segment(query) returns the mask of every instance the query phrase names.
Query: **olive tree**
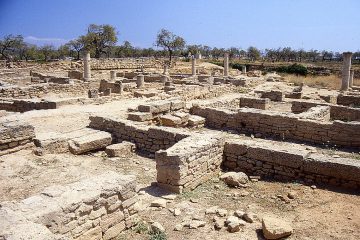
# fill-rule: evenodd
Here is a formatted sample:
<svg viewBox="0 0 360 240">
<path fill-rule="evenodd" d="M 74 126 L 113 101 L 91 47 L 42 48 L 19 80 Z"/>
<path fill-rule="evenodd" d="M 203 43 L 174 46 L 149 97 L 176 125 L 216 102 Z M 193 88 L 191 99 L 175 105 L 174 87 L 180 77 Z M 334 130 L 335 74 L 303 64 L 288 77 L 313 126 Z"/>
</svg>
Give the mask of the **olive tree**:
<svg viewBox="0 0 360 240">
<path fill-rule="evenodd" d="M 161 47 L 169 53 L 169 61 L 171 65 L 172 58 L 174 51 L 182 50 L 185 46 L 185 41 L 182 37 L 178 36 L 171 32 L 165 29 L 161 29 L 157 36 L 155 45 L 158 47 Z"/>
<path fill-rule="evenodd" d="M 100 58 L 101 54 L 106 53 L 108 49 L 115 45 L 117 41 L 117 34 L 115 28 L 113 26 L 105 24 L 106 25 L 101 25 L 91 24 L 88 28 L 88 33 L 84 36 L 80 36 L 80 41 L 84 42 L 84 47 L 86 50 L 93 51 L 95 54 L 95 58 Z"/>
</svg>

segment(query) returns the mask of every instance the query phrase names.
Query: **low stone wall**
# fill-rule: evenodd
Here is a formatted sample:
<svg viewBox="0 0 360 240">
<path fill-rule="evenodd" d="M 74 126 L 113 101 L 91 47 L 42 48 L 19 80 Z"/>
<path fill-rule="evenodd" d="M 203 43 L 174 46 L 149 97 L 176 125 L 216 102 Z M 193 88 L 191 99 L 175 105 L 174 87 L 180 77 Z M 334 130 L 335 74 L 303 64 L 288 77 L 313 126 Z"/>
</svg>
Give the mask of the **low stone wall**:
<svg viewBox="0 0 360 240">
<path fill-rule="evenodd" d="M 267 98 L 271 100 L 272 101 L 279 102 L 284 101 L 285 95 L 286 94 L 281 91 L 277 91 L 273 90 L 274 91 L 254 91 L 259 94 L 260 94 L 260 97 L 263 98 Z"/>
<path fill-rule="evenodd" d="M 66 94 L 69 96 L 85 96 L 90 88 L 90 83 L 84 82 L 80 82 L 82 83 L 66 84 L 46 83 L 42 84 L 38 84 L 25 87 L 19 87 L 15 86 L 7 87 L 0 87 L 0 98 L 13 98 L 20 99 L 39 98 L 43 97 L 47 94 L 51 93 L 56 94 Z"/>
<path fill-rule="evenodd" d="M 347 106 L 356 107 L 360 107 L 360 94 L 358 95 L 349 95 L 339 94 L 337 98 L 337 104 Z"/>
<path fill-rule="evenodd" d="M 309 109 L 305 112 L 298 114 L 298 118 L 299 117 L 302 119 L 308 119 L 324 121 L 330 121 L 330 107 L 328 106 L 316 106 Z"/>
<path fill-rule="evenodd" d="M 152 68 L 161 68 L 163 63 L 163 61 L 155 59 L 156 58 L 136 58 L 138 59 L 130 58 L 123 58 L 101 59 L 96 59 L 92 58 L 91 61 L 91 69 L 94 70 L 100 70 L 121 69 L 131 69 Z"/>
<path fill-rule="evenodd" d="M 189 190 L 194 188 L 219 172 L 222 160 L 224 140 L 220 136 L 213 134 L 194 134 L 180 141 L 168 149 L 157 151 L 155 155 L 157 174 L 157 181 L 159 186 L 175 192 L 180 193 L 184 190 Z"/>
<path fill-rule="evenodd" d="M 305 111 L 307 111 L 311 108 L 317 106 L 330 106 L 330 118 L 333 120 L 354 121 L 360 121 L 360 109 L 358 108 L 352 108 L 350 107 L 333 104 L 304 101 L 292 101 L 292 106 L 291 111 L 294 113 L 301 113 Z"/>
<path fill-rule="evenodd" d="M 273 137 L 280 139 L 286 139 L 319 144 L 323 144 L 336 145 L 346 147 L 360 148 L 360 122 L 343 122 L 337 120 L 333 122 L 320 122 L 315 120 L 301 119 L 295 114 L 291 113 L 284 113 L 265 110 L 251 109 L 240 109 L 236 112 L 228 110 L 223 110 L 211 108 L 207 108 L 198 106 L 193 106 L 191 110 L 192 114 L 201 116 L 206 118 L 206 125 L 213 128 L 234 130 L 245 133 L 260 134 Z"/>
<path fill-rule="evenodd" d="M 137 125 L 133 122 L 128 120 L 109 118 L 111 117 L 91 116 L 90 119 L 90 127 L 96 129 L 109 132 L 113 135 L 114 142 L 129 141 L 135 143 L 138 150 L 151 153 L 153 154 L 157 151 L 161 149 L 166 149 L 170 147 L 182 139 L 189 136 L 189 133 L 183 129 L 177 129 L 166 127 L 152 127 L 141 125 Z"/>
<path fill-rule="evenodd" d="M 246 97 L 240 97 L 240 108 L 245 107 L 251 108 L 262 109 L 264 110 L 269 109 L 270 105 L 270 99 L 264 98 Z"/>
<path fill-rule="evenodd" d="M 233 171 L 241 171 L 251 175 L 256 175 L 288 181 L 302 180 L 308 183 L 318 183 L 327 184 L 351 188 L 360 189 L 360 162 L 354 159 L 338 158 L 334 158 L 319 154 L 311 154 L 309 151 L 296 148 L 282 147 L 273 144 L 269 145 L 262 144 L 257 145 L 253 140 L 248 142 L 239 140 L 225 143 L 224 152 L 224 158 L 223 167 L 228 170 Z"/>
<path fill-rule="evenodd" d="M 61 239 L 77 239 L 81 240 L 94 239 L 99 239 L 103 240 L 114 239 L 125 229 L 130 227 L 134 224 L 137 213 L 137 208 L 138 197 L 135 190 L 136 186 L 136 181 L 135 176 L 129 175 L 120 175 L 114 172 L 107 172 L 107 173 L 64 186 L 52 186 L 45 189 L 38 195 L 32 196 L 17 203 L 9 202 L 1 203 L 0 217 L 2 220 L 0 231 L 0 239 Z M 34 232 L 33 226 L 37 226 L 38 230 Z"/>
<path fill-rule="evenodd" d="M 18 151 L 23 149 L 28 148 L 33 146 L 33 139 L 35 136 L 34 127 L 29 124 L 17 121 L 13 121 L 11 122 L 0 122 L 0 156 L 3 155 Z"/>
<path fill-rule="evenodd" d="M 67 99 L 51 100 L 27 99 L 20 100 L 16 99 L 6 99 L 0 100 L 0 110 L 4 110 L 12 112 L 23 112 L 35 110 L 50 109 L 56 109 L 60 107 L 61 106 L 67 105 L 74 104 L 81 102 L 82 98 L 65 98 Z"/>
</svg>

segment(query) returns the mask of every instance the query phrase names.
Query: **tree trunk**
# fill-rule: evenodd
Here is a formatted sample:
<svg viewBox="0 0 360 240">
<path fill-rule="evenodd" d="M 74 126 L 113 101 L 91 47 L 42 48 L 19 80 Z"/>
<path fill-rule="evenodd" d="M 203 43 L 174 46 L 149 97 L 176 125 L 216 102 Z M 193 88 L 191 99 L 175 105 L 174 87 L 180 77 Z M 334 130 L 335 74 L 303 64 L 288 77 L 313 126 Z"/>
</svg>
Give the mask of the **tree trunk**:
<svg viewBox="0 0 360 240">
<path fill-rule="evenodd" d="M 169 50 L 169 63 L 171 67 L 172 59 L 172 54 L 173 54 L 172 50 Z"/>
</svg>

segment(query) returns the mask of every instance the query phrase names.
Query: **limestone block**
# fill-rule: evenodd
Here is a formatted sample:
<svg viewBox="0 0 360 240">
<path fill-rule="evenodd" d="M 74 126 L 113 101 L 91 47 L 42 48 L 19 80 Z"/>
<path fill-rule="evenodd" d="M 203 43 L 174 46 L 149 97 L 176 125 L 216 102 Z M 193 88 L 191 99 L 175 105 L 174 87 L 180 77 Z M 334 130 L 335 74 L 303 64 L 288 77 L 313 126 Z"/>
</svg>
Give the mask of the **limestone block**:
<svg viewBox="0 0 360 240">
<path fill-rule="evenodd" d="M 90 151 L 104 148 L 109 145 L 110 145 L 112 141 L 112 137 L 110 133 L 104 132 L 99 131 L 99 132 L 86 136 L 75 138 L 69 141 L 69 147 L 70 151 L 74 154 L 81 154 Z"/>
<path fill-rule="evenodd" d="M 128 114 L 128 118 L 127 119 L 129 120 L 142 122 L 147 121 L 149 121 L 153 119 L 153 115 L 151 113 L 145 112 L 133 112 Z"/>
<path fill-rule="evenodd" d="M 124 141 L 120 143 L 107 146 L 105 151 L 108 156 L 111 157 L 121 157 L 132 156 L 136 148 L 135 144 L 133 143 Z"/>
<path fill-rule="evenodd" d="M 203 127 L 205 123 L 206 119 L 202 117 L 195 115 L 190 115 L 188 121 L 188 126 L 191 127 Z"/>
<path fill-rule="evenodd" d="M 177 127 L 181 125 L 182 123 L 182 119 L 178 117 L 174 116 L 170 114 L 165 114 L 167 115 L 160 116 L 160 119 L 161 125 L 171 127 Z"/>
</svg>

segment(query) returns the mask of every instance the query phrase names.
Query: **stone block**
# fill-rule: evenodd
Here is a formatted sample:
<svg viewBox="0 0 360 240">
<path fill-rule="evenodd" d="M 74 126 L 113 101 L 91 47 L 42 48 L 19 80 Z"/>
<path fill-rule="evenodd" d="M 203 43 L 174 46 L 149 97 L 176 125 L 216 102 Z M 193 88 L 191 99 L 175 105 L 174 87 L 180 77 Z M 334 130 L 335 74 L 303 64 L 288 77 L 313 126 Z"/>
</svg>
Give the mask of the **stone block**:
<svg viewBox="0 0 360 240">
<path fill-rule="evenodd" d="M 124 141 L 120 143 L 107 146 L 105 151 L 108 156 L 111 157 L 127 157 L 132 156 L 136 148 L 135 144 L 133 143 Z"/>
<path fill-rule="evenodd" d="M 206 119 L 202 117 L 195 115 L 190 115 L 188 121 L 188 126 L 191 127 L 203 127 L 205 123 Z"/>
<path fill-rule="evenodd" d="M 112 137 L 110 133 L 104 132 L 99 131 L 99 132 L 85 136 L 80 137 L 69 140 L 69 148 L 71 153 L 76 154 L 81 154 L 89 151 L 101 149 L 111 144 L 112 140 Z"/>
<path fill-rule="evenodd" d="M 160 116 L 160 119 L 161 125 L 171 127 L 177 127 L 181 125 L 182 123 L 182 119 L 176 116 L 170 115 L 172 114 L 165 114 L 167 115 Z"/>
<path fill-rule="evenodd" d="M 128 119 L 129 120 L 136 121 L 140 122 L 149 121 L 153 119 L 153 115 L 151 113 L 147 112 L 132 112 L 134 113 L 130 113 L 129 112 L 127 120 Z"/>
</svg>

